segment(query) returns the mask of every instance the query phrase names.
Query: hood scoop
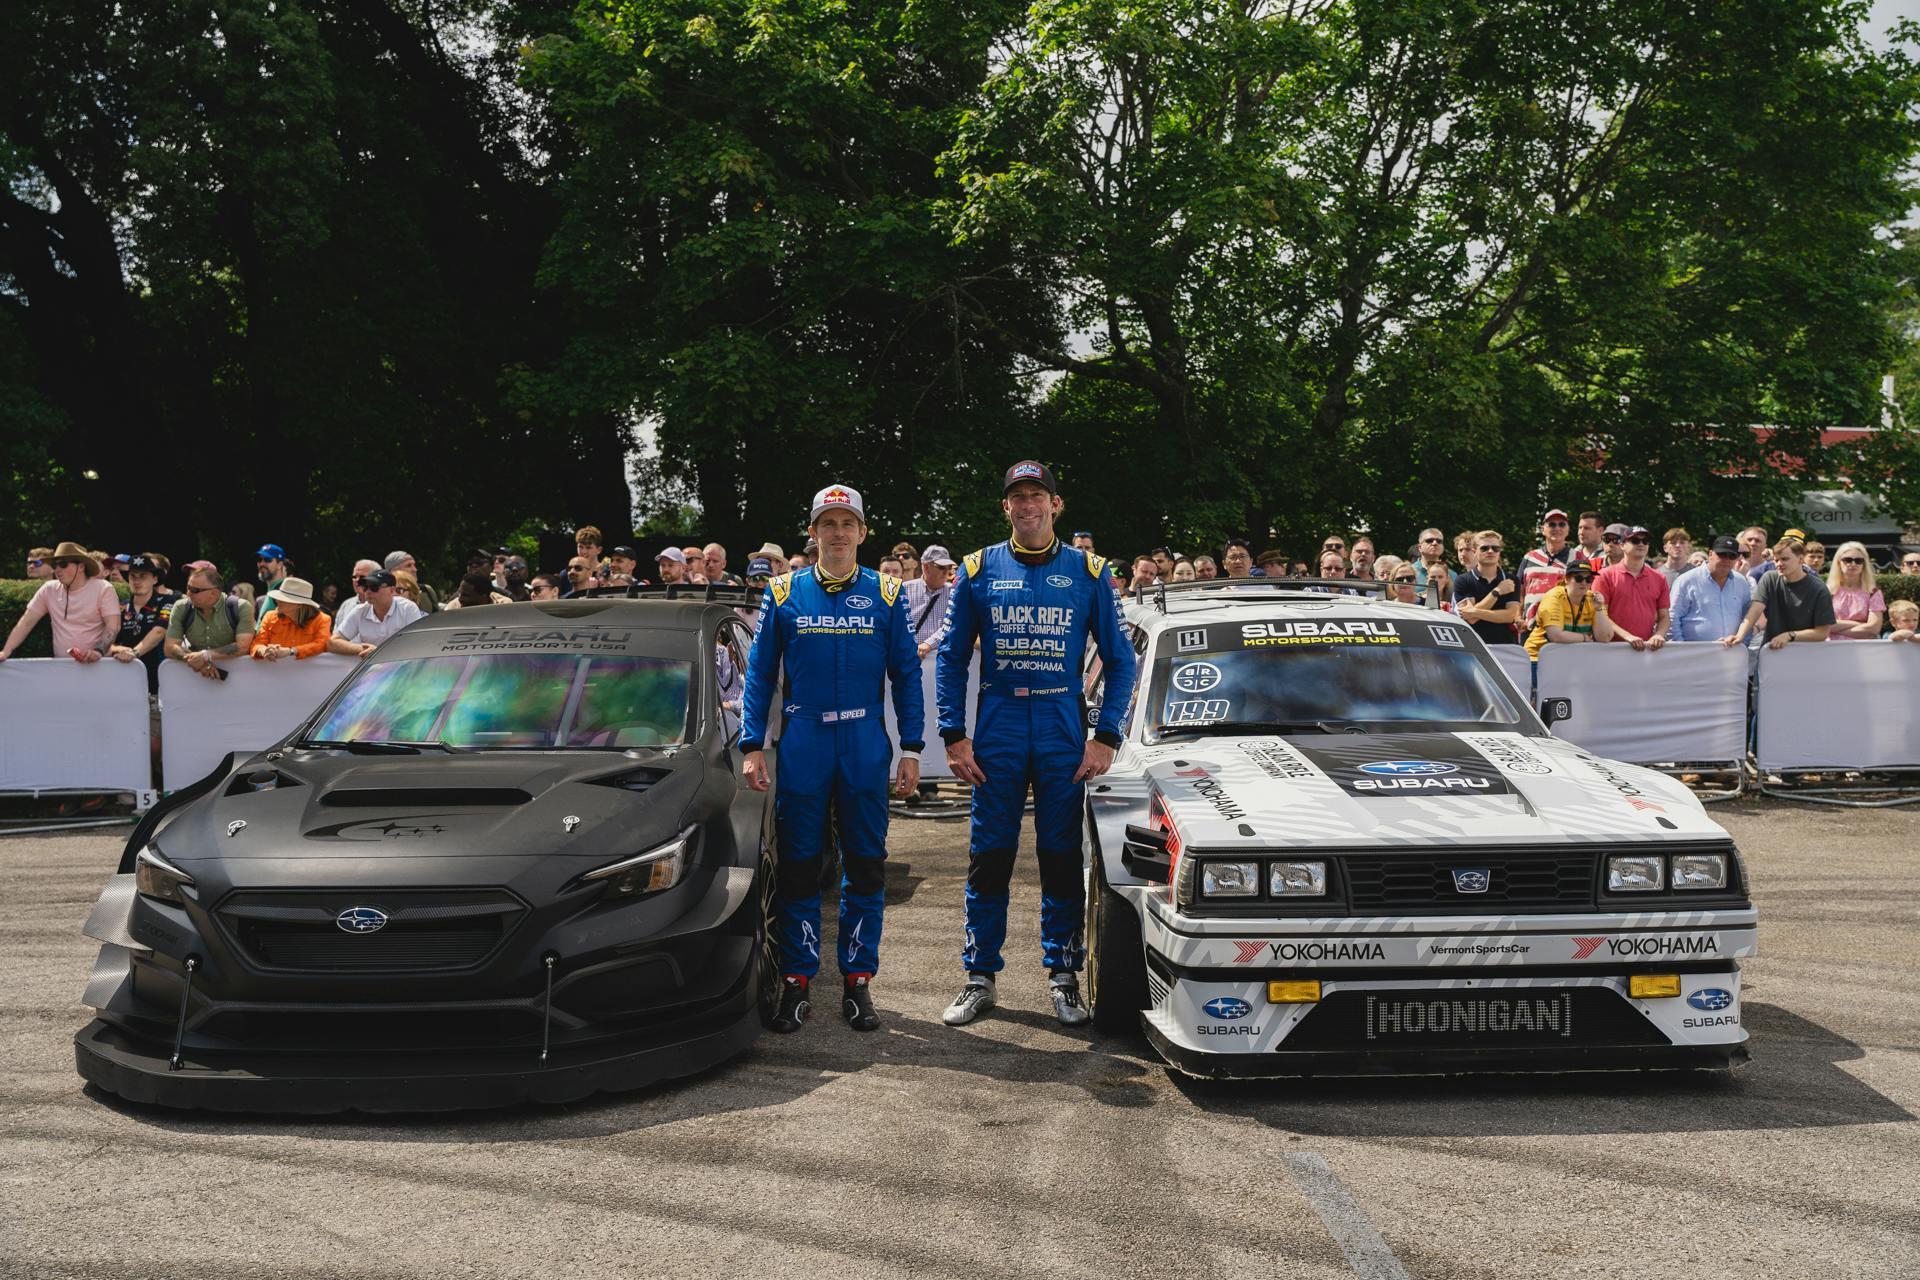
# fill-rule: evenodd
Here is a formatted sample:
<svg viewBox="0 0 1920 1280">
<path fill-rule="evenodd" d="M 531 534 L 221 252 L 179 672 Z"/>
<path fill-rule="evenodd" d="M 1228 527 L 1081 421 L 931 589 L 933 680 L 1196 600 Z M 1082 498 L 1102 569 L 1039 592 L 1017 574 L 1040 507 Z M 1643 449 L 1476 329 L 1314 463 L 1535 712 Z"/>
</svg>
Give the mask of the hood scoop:
<svg viewBox="0 0 1920 1280">
<path fill-rule="evenodd" d="M 325 793 L 319 801 L 323 806 L 349 808 L 444 807 L 513 807 L 529 803 L 533 797 L 524 789 L 499 787 L 368 787 L 335 789 Z"/>
</svg>

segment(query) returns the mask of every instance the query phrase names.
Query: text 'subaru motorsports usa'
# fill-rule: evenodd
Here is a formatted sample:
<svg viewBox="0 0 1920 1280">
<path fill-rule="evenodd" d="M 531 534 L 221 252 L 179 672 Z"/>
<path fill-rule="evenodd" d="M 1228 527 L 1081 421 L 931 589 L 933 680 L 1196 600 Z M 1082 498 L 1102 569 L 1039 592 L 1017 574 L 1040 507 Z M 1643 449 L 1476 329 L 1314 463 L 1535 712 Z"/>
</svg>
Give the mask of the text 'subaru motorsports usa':
<svg viewBox="0 0 1920 1280">
<path fill-rule="evenodd" d="M 747 1048 L 772 1012 L 777 980 L 764 926 L 772 881 L 768 803 L 739 779 L 734 717 L 722 706 L 720 679 L 745 663 L 748 630 L 726 603 L 605 598 L 485 607 L 431 615 L 385 643 L 292 736 L 169 797 L 140 824 L 86 928 L 103 945 L 84 999 L 99 1015 L 75 1037 L 78 1072 L 95 1085 L 131 1100 L 177 1106 L 292 1111 L 427 1110 L 568 1099 L 699 1071 Z"/>
<path fill-rule="evenodd" d="M 1754 953 L 1756 921 L 1738 851 L 1683 784 L 1658 772 L 1606 760 L 1553 736 L 1468 627 L 1445 613 L 1346 593 L 1214 580 L 1128 606 L 1125 617 L 1142 663 L 1126 741 L 1110 774 L 1088 793 L 1089 997 L 1098 1025 L 1115 1030 L 1141 1025 L 1159 1052 L 1182 1071 L 1211 1076 L 1679 1066 L 1726 1068 L 1746 1059 L 1738 959 Z"/>
</svg>

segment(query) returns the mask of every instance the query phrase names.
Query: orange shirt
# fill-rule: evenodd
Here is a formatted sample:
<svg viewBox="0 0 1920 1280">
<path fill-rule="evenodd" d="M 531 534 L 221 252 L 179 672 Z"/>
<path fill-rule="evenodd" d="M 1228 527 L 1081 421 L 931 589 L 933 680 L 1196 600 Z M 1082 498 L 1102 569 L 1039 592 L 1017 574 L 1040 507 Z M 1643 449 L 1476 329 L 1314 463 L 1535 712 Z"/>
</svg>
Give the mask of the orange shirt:
<svg viewBox="0 0 1920 1280">
<path fill-rule="evenodd" d="M 317 612 L 305 627 L 295 626 L 280 609 L 275 609 L 260 623 L 251 651 L 251 657 L 263 660 L 263 650 L 270 644 L 293 648 L 297 659 L 308 658 L 324 651 L 331 634 L 331 617 L 323 612 Z"/>
</svg>

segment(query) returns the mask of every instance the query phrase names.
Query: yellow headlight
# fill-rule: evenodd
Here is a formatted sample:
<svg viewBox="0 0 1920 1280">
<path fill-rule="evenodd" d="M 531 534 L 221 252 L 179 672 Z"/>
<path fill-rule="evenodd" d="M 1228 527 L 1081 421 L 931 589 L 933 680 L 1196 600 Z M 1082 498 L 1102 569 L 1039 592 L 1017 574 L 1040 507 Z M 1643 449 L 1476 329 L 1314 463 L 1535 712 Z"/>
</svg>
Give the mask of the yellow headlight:
<svg viewBox="0 0 1920 1280">
<path fill-rule="evenodd" d="M 1629 979 L 1629 994 L 1634 998 L 1639 999 L 1679 997 L 1681 990 L 1681 982 L 1679 974 L 1662 974 L 1658 975 L 1632 975 Z"/>
<path fill-rule="evenodd" d="M 1284 981 L 1269 981 L 1268 986 L 1268 996 L 1270 1003 L 1315 1003 L 1321 999 L 1321 983 L 1317 980 L 1288 980 Z"/>
</svg>

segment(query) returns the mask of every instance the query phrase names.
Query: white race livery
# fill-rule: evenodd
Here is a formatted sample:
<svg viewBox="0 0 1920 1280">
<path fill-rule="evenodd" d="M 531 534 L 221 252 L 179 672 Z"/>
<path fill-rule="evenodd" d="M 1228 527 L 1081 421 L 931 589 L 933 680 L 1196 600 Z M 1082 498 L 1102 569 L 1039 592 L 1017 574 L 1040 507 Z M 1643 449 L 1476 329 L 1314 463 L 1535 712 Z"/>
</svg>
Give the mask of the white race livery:
<svg viewBox="0 0 1920 1280">
<path fill-rule="evenodd" d="M 1443 612 L 1323 587 L 1242 579 L 1180 585 L 1123 611 L 1140 659 L 1139 681 L 1115 768 L 1088 792 L 1088 998 L 1099 1026 L 1116 1031 L 1139 1023 L 1166 1059 L 1191 1074 L 1244 1076 L 1659 1066 L 1730 1067 L 1746 1059 L 1738 960 L 1754 953 L 1756 921 L 1738 851 L 1684 785 L 1656 772 L 1599 758 L 1553 736 L 1469 627 Z"/>
</svg>

